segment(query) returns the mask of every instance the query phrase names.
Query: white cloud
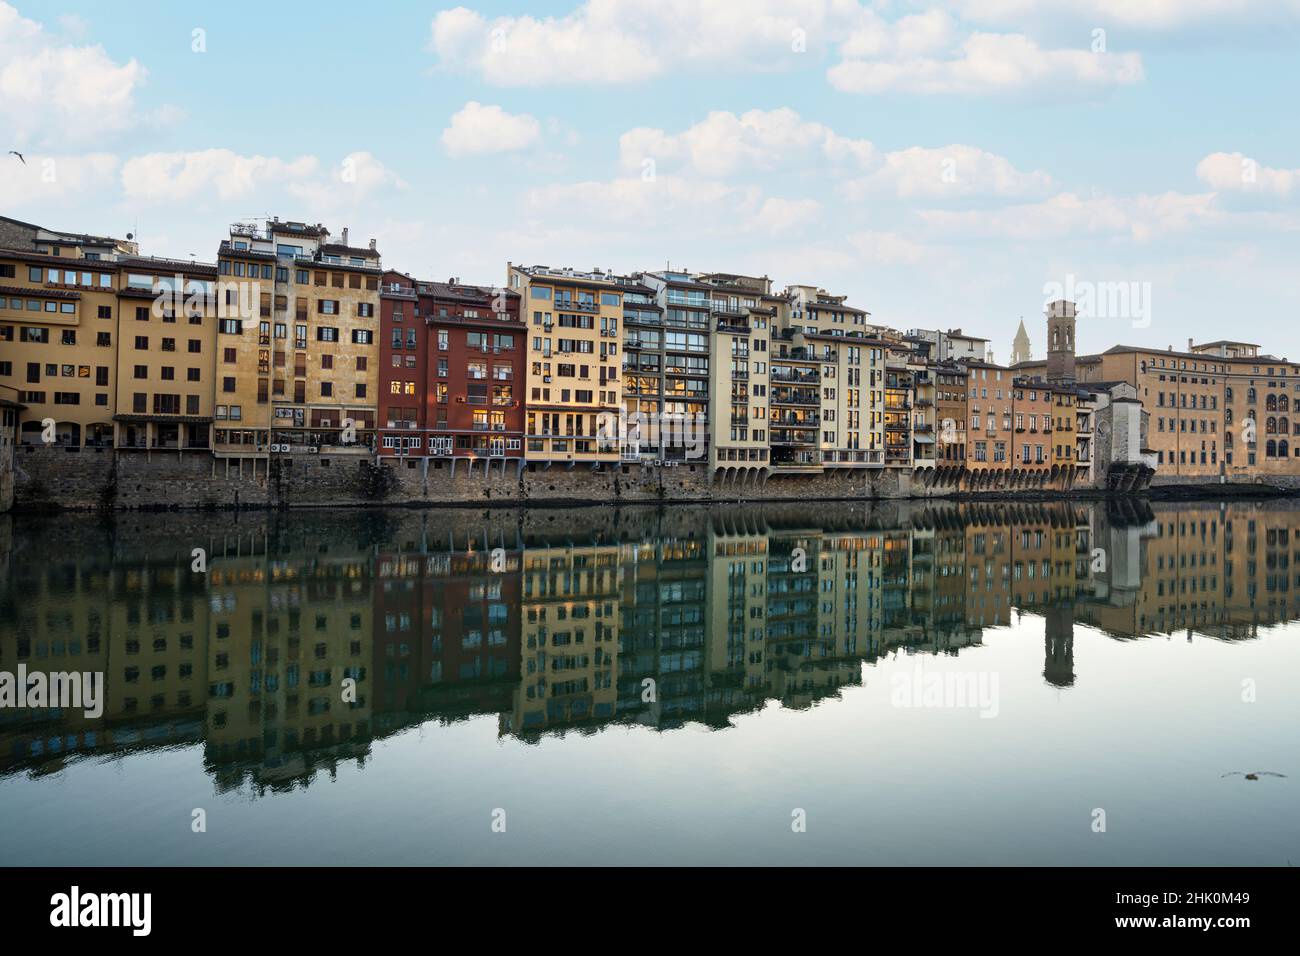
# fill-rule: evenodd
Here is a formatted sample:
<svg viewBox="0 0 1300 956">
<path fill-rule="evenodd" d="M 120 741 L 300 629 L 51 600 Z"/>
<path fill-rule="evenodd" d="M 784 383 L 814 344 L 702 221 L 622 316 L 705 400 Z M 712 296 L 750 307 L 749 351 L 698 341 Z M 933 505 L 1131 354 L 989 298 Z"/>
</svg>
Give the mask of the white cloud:
<svg viewBox="0 0 1300 956">
<path fill-rule="evenodd" d="M 1046 195 L 1054 186 L 1053 178 L 1043 171 L 1021 172 L 1006 158 L 968 145 L 952 144 L 941 148 L 912 147 L 885 154 L 879 167 L 869 175 L 846 182 L 844 192 L 849 199 L 862 199 L 881 194 L 892 195 L 904 200 L 917 198 L 948 199 L 978 196 L 1023 197 Z"/>
<path fill-rule="evenodd" d="M 510 114 L 497 105 L 484 105 L 476 101 L 468 101 L 463 108 L 451 117 L 450 124 L 442 133 L 441 140 L 448 154 L 457 157 L 517 151 L 528 148 L 540 140 L 541 124 L 529 114 Z"/>
<path fill-rule="evenodd" d="M 972 33 L 938 55 L 913 54 L 915 48 L 933 52 L 927 44 L 918 45 L 900 33 L 900 23 L 857 32 L 845 43 L 845 60 L 827 70 L 830 84 L 845 92 L 872 94 L 899 92 L 926 94 L 976 94 L 1048 89 L 1058 87 L 1100 88 L 1137 83 L 1143 79 L 1142 61 L 1137 53 L 1095 53 L 1088 49 L 1044 49 L 1034 40 L 1022 34 Z M 920 34 L 930 46 L 955 36 L 955 31 L 934 29 Z"/>
<path fill-rule="evenodd" d="M 822 203 L 812 199 L 794 200 L 772 197 L 763 201 L 753 220 L 753 227 L 762 232 L 778 236 L 800 231 L 802 227 L 819 219 L 822 212 Z"/>
<path fill-rule="evenodd" d="M 41 204 L 55 205 L 75 201 L 80 202 L 115 190 L 115 176 L 119 162 L 116 156 L 106 153 L 79 155 L 55 156 L 26 152 L 24 156 L 25 165 L 13 156 L 4 156 L 6 175 L 0 178 L 0 204 L 10 209 Z"/>
<path fill-rule="evenodd" d="M 769 71 L 815 67 L 837 43 L 842 61 L 828 71 L 829 81 L 847 92 L 984 93 L 1061 85 L 1093 88 L 1139 82 L 1144 76 L 1137 53 L 1092 53 L 1087 35 L 1077 48 L 1043 49 L 1033 38 L 1017 33 L 976 32 L 940 9 L 888 19 L 855 0 L 590 0 L 561 17 L 502 16 L 491 19 L 464 6 L 440 12 L 432 21 L 430 47 L 446 68 L 472 72 L 493 85 L 519 86 L 638 83 L 681 69 Z M 990 17 L 996 10 L 976 11 Z"/>
<path fill-rule="evenodd" d="M 704 119 L 678 134 L 670 134 L 663 130 L 641 127 L 626 132 L 620 138 L 620 159 L 626 169 L 640 168 L 646 158 L 654 159 L 656 165 L 685 166 L 704 176 L 725 176 L 741 171 L 770 170 L 790 164 L 806 165 L 818 159 L 850 162 L 864 167 L 876 160 L 876 151 L 870 142 L 842 137 L 823 124 L 804 120 L 792 109 L 780 108 L 769 111 L 755 109 L 740 115 L 723 111 L 712 112 Z"/>
<path fill-rule="evenodd" d="M 957 6 L 963 18 L 988 23 L 1024 23 L 1026 19 L 1038 17 L 1069 18 L 1086 21 L 1104 27 L 1114 25 L 1143 30 L 1171 30 L 1207 23 L 1238 25 L 1271 21 L 1300 19 L 1300 3 L 1295 0 L 962 0 Z"/>
<path fill-rule="evenodd" d="M 561 17 L 502 16 L 491 19 L 464 7 L 439 12 L 432 22 L 430 46 L 445 67 L 476 72 L 488 83 L 505 86 L 633 83 L 646 80 L 681 66 L 741 65 L 752 70 L 777 70 L 811 62 L 832 37 L 839 35 L 859 9 L 855 0 L 590 0 Z"/>
<path fill-rule="evenodd" d="M 1042 171 L 1022 172 L 1009 159 L 968 145 L 954 144 L 938 148 L 912 147 L 882 154 L 869 140 L 842 136 L 824 124 L 803 119 L 795 110 L 784 108 L 769 111 L 752 110 L 740 115 L 719 111 L 678 133 L 641 126 L 620 136 L 620 161 L 624 170 L 641 170 L 647 160 L 653 160 L 657 171 L 679 170 L 703 177 L 724 177 L 780 170 L 800 170 L 833 180 L 842 176 L 842 194 L 853 200 L 885 195 L 901 198 L 1031 197 L 1049 194 L 1055 183 Z"/>
<path fill-rule="evenodd" d="M 1073 193 L 1061 193 L 1041 202 L 1016 205 L 997 210 L 962 211 L 926 210 L 917 214 L 936 234 L 955 239 L 988 237 L 1021 240 L 1124 237 L 1144 241 L 1186 230 L 1196 225 L 1215 222 L 1221 218 L 1212 194 L 1187 194 L 1169 192 L 1161 194 L 1144 194 L 1132 197 L 1082 197 Z"/>
<path fill-rule="evenodd" d="M 395 173 L 368 151 L 359 151 L 348 154 L 339 165 L 332 170 L 331 181 L 338 185 L 351 187 L 354 193 L 359 197 L 367 196 L 386 189 L 401 190 L 409 185 Z"/>
<path fill-rule="evenodd" d="M 259 155 L 243 156 L 225 148 L 189 152 L 150 153 L 129 159 L 122 170 L 122 184 L 127 198 L 147 202 L 170 202 L 212 198 L 225 201 L 250 196 L 259 188 L 270 183 L 290 183 L 316 176 L 320 163 L 315 157 L 305 156 L 289 161 Z"/>
<path fill-rule="evenodd" d="M 105 134 L 125 130 L 137 122 L 135 94 L 144 81 L 147 71 L 134 59 L 118 64 L 98 45 L 75 46 L 59 42 L 48 35 L 39 23 L 22 17 L 13 6 L 0 0 L 0 120 L 13 129 L 13 142 L 20 147 L 27 144 L 49 146 L 93 141 Z"/>
<path fill-rule="evenodd" d="M 615 16 L 604 15 L 601 4 L 592 12 L 588 7 L 563 18 L 500 17 L 488 22 L 482 15 L 462 7 L 440 13 L 433 19 L 431 46 L 444 65 L 479 72 L 485 81 L 500 86 L 634 82 L 656 75 L 662 67 L 650 46 L 622 28 Z"/>
<path fill-rule="evenodd" d="M 1300 169 L 1282 169 L 1265 166 L 1239 152 L 1229 153 L 1217 152 L 1207 156 L 1198 163 L 1196 170 L 1199 179 L 1216 190 L 1236 192 L 1256 193 L 1288 198 L 1300 183 Z"/>
<path fill-rule="evenodd" d="M 707 224 L 713 222 L 732 230 L 743 229 L 740 217 L 748 218 L 759 210 L 760 194 L 755 188 L 744 189 L 717 182 L 695 181 L 678 177 L 659 175 L 653 181 L 631 176 L 609 180 L 550 185 L 529 190 L 525 197 L 528 209 L 542 214 L 561 208 L 570 220 L 602 224 L 639 232 L 656 225 L 679 227 L 686 221 L 695 229 L 707 229 Z"/>
</svg>

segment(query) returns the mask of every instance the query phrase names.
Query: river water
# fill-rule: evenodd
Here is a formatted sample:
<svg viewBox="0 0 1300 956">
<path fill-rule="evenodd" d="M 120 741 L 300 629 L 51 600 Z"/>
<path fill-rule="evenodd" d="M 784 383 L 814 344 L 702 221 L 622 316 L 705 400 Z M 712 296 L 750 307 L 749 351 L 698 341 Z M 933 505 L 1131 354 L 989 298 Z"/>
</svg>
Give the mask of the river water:
<svg viewBox="0 0 1300 956">
<path fill-rule="evenodd" d="M 1300 502 L 1204 503 L 844 504 L 474 511 L 469 509 L 0 518 L 0 674 L 102 674 L 98 706 L 31 707 L 11 694 L 0 712 L 0 864 L 638 864 L 705 863 L 1286 865 L 1300 863 Z"/>
</svg>

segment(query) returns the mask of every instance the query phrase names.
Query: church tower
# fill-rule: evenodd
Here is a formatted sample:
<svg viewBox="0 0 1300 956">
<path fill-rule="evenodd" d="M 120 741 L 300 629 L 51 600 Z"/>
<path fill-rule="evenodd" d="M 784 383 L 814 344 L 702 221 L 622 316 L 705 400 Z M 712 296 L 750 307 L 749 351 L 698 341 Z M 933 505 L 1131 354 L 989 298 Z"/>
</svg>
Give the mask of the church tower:
<svg viewBox="0 0 1300 956">
<path fill-rule="evenodd" d="M 1032 357 L 1030 341 L 1022 317 L 1013 341 L 1013 347 L 1011 357 L 1011 363 L 1013 367 L 1018 363 L 1030 361 Z"/>
<path fill-rule="evenodd" d="M 1075 384 L 1075 355 L 1076 307 L 1074 301 L 1058 300 L 1048 304 L 1046 309 L 1048 342 L 1046 370 L 1047 380 L 1052 383 Z"/>
</svg>

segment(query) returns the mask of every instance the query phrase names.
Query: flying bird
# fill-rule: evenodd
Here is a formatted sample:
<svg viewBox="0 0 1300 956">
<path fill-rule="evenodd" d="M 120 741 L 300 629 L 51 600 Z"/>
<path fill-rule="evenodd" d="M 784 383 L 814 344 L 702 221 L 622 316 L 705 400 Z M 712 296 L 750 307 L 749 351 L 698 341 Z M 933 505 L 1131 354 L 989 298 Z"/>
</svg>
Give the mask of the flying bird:
<svg viewBox="0 0 1300 956">
<path fill-rule="evenodd" d="M 1264 771 L 1258 771 L 1254 772 L 1233 772 L 1222 775 L 1222 777 L 1235 776 L 1243 776 L 1247 780 L 1257 780 L 1262 776 L 1266 776 L 1283 778 L 1287 775 L 1281 773 Z"/>
<path fill-rule="evenodd" d="M 8 153 L 17 157 L 25 165 L 27 165 L 23 154 L 13 150 Z"/>
</svg>

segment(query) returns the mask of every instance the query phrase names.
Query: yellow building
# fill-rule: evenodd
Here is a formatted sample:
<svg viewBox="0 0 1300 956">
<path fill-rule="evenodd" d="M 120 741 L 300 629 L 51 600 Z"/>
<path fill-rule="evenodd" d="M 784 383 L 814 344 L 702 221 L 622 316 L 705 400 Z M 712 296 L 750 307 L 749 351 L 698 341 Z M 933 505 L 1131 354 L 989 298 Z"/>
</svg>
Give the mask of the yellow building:
<svg viewBox="0 0 1300 956">
<path fill-rule="evenodd" d="M 330 232 L 323 226 L 273 219 L 264 227 L 236 223 L 220 246 L 218 263 L 221 315 L 218 325 L 214 411 L 216 456 L 240 460 L 251 459 L 250 467 L 257 473 L 257 460 L 274 451 L 370 451 L 377 412 L 380 257 L 372 241 L 368 249 L 348 246 L 346 228 L 339 244 L 329 242 Z"/>
<path fill-rule="evenodd" d="M 715 272 L 697 277 L 701 283 L 715 287 L 711 295 L 713 325 L 710 343 L 710 471 L 726 485 L 754 482 L 770 472 L 769 420 L 769 368 L 771 336 L 786 301 L 773 293 L 771 279 Z"/>
<path fill-rule="evenodd" d="M 620 337 L 624 284 L 612 274 L 507 264 L 507 285 L 522 296 L 521 313 L 528 327 L 526 456 L 530 462 L 573 462 L 614 465 L 620 459 L 619 422 L 621 403 Z"/>
<path fill-rule="evenodd" d="M 113 406 L 117 449 L 195 451 L 210 452 L 214 397 L 214 365 L 217 325 L 216 266 L 156 258 L 120 257 L 117 297 L 118 334 Z"/>
<path fill-rule="evenodd" d="M 622 594 L 624 569 L 618 546 L 580 545 L 568 547 L 528 547 L 522 552 L 521 647 L 521 680 L 515 694 L 513 711 L 502 728 L 508 732 L 532 733 L 590 720 L 609 720 L 615 716 L 619 692 L 615 681 L 619 648 L 619 608 Z"/>
<path fill-rule="evenodd" d="M 118 255 L 137 253 L 134 242 L 54 232 L 0 216 L 0 383 L 18 391 L 21 404 L 18 442 L 30 445 L 46 444 L 48 438 L 69 449 L 112 446 L 118 314 Z M 52 434 L 41 423 L 54 420 Z"/>
<path fill-rule="evenodd" d="M 266 784 L 303 774 L 301 750 L 348 740 L 367 734 L 373 709 L 370 668 L 373 657 L 373 560 L 363 552 L 331 554 L 327 559 L 308 553 L 277 560 L 267 556 L 265 539 L 246 545 L 242 538 L 233 553 L 214 550 L 207 578 L 211 608 L 206 646 L 207 704 L 205 739 L 210 755 L 221 763 L 241 754 L 260 758 L 259 779 Z M 346 679 L 356 682 L 345 691 Z"/>
<path fill-rule="evenodd" d="M 884 392 L 885 342 L 875 337 L 869 313 L 848 305 L 845 296 L 835 296 L 813 286 L 793 285 L 786 288 L 788 307 L 781 326 L 792 347 L 820 363 L 820 382 L 818 386 L 819 443 L 820 461 L 824 468 L 848 468 L 884 465 Z"/>
</svg>

